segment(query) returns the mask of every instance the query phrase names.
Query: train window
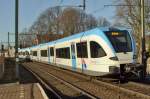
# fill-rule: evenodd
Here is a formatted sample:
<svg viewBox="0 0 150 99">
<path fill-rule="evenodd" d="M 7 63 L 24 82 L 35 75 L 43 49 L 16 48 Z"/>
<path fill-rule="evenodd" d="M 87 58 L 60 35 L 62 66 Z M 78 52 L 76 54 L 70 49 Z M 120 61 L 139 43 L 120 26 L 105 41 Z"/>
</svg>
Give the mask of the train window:
<svg viewBox="0 0 150 99">
<path fill-rule="evenodd" d="M 68 47 L 64 48 L 62 48 L 56 49 L 56 56 L 57 58 L 61 58 L 70 59 L 70 48 Z"/>
<path fill-rule="evenodd" d="M 47 57 L 47 50 L 41 50 L 41 56 L 43 57 Z"/>
<path fill-rule="evenodd" d="M 27 55 L 25 54 L 27 53 L 23 52 L 23 56 Z"/>
<path fill-rule="evenodd" d="M 26 53 L 25 51 L 26 55 L 29 55 L 29 52 L 27 50 Z"/>
<path fill-rule="evenodd" d="M 53 56 L 54 56 L 54 48 L 52 46 L 50 49 L 50 55 Z"/>
<path fill-rule="evenodd" d="M 37 51 L 33 51 L 33 56 L 37 56 Z"/>
<path fill-rule="evenodd" d="M 124 30 L 122 31 L 105 31 L 106 36 L 107 36 L 110 41 L 116 52 L 120 53 L 121 52 L 131 52 L 132 50 L 132 44 L 130 36 L 128 32 L 129 31 Z"/>
<path fill-rule="evenodd" d="M 96 42 L 94 41 L 90 41 L 90 46 L 91 58 L 97 58 L 101 57 L 106 56 L 106 54 L 102 47 Z"/>
<path fill-rule="evenodd" d="M 88 54 L 87 51 L 88 53 L 87 48 L 87 42 L 80 42 L 82 43 L 78 43 L 76 44 L 77 50 L 77 57 L 80 58 L 88 58 Z"/>
</svg>

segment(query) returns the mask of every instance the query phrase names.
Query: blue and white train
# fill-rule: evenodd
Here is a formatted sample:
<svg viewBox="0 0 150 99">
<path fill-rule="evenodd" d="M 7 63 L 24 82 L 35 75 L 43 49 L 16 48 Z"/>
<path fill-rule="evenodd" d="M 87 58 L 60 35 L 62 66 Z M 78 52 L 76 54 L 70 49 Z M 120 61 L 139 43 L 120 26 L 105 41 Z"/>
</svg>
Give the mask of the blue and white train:
<svg viewBox="0 0 150 99">
<path fill-rule="evenodd" d="M 137 69 L 136 60 L 136 47 L 133 37 L 129 31 L 124 29 L 107 27 L 103 28 L 97 28 L 93 29 L 83 32 L 67 37 L 54 41 L 42 44 L 28 48 L 18 50 L 20 54 L 22 51 L 27 51 L 30 55 L 30 59 L 34 61 L 44 62 L 49 64 L 53 64 L 53 66 L 57 66 L 75 71 L 94 76 L 102 76 L 111 74 L 115 74 L 137 72 L 142 71 Z"/>
<path fill-rule="evenodd" d="M 25 48 L 17 50 L 19 51 L 19 60 L 21 61 L 30 60 L 30 52 L 31 52 L 30 48 Z"/>
</svg>

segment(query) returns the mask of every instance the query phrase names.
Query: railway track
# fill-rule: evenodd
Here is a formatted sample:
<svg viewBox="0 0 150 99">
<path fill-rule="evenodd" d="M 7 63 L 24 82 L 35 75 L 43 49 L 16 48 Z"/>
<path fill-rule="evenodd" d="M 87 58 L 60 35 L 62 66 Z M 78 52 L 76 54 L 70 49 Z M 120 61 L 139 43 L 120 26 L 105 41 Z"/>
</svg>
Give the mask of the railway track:
<svg viewBox="0 0 150 99">
<path fill-rule="evenodd" d="M 34 63 L 24 63 L 23 65 L 27 68 L 31 70 L 37 74 L 44 79 L 50 79 L 49 76 L 54 76 L 53 79 L 55 78 L 54 82 L 56 81 L 56 77 L 57 78 L 63 81 L 60 82 L 66 82 L 70 84 L 70 85 L 75 87 L 74 90 L 76 89 L 78 96 L 82 96 L 81 94 L 79 95 L 79 93 L 81 93 L 86 96 L 90 98 L 97 98 L 108 99 L 112 99 L 113 96 L 113 99 L 150 99 L 150 90 L 147 86 L 146 90 L 145 87 L 138 86 L 132 83 L 131 85 L 130 83 L 125 85 L 124 83 L 122 86 L 122 84 L 118 86 L 117 84 L 112 84 L 100 81 L 95 79 L 91 81 L 90 82 L 90 78 L 86 76 L 71 72 L 71 71 L 66 70 L 51 66 L 46 64 L 33 62 Z M 75 91 L 68 91 L 71 92 L 71 93 Z M 91 96 L 93 97 L 89 97 L 88 94 Z M 55 89 L 59 90 L 56 88 L 55 88 Z M 49 82 L 51 82 L 50 80 Z M 145 88 L 145 92 L 144 90 Z M 80 90 L 77 90 L 78 89 Z"/>
<path fill-rule="evenodd" d="M 46 86 L 46 88 L 55 94 L 58 99 L 71 98 L 80 98 L 78 99 L 82 98 L 91 99 L 89 98 L 94 99 L 96 99 L 99 98 L 95 96 L 90 94 L 91 93 L 88 93 L 85 91 L 79 88 L 64 80 L 48 72 L 44 72 L 46 71 L 41 68 L 37 68 L 33 66 L 33 63 L 32 66 L 29 64 L 26 65 L 24 65 L 26 69 L 27 69 L 35 75 L 38 80 L 40 80 L 41 83 L 45 85 L 43 86 Z"/>
<path fill-rule="evenodd" d="M 101 81 L 109 83 L 114 85 L 120 87 L 131 90 L 137 92 L 150 96 L 150 85 L 149 87 L 150 83 L 148 84 L 149 83 L 143 84 L 145 83 L 137 82 L 129 81 L 125 83 L 121 83 L 120 84 L 119 79 L 112 79 L 106 78 L 108 79 L 103 78 L 105 79 L 98 79 Z"/>
</svg>

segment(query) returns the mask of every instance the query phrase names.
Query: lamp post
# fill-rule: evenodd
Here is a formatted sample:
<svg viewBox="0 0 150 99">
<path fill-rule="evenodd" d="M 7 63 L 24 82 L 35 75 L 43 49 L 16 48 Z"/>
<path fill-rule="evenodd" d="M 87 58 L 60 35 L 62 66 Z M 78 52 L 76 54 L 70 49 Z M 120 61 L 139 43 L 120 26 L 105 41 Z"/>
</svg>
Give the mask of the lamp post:
<svg viewBox="0 0 150 99">
<path fill-rule="evenodd" d="M 144 15 L 145 17 L 144 12 L 144 0 L 141 0 L 141 8 L 140 6 L 141 10 L 141 26 L 142 40 L 141 38 L 142 42 L 142 60 L 141 58 L 142 62 L 142 63 L 144 67 L 143 66 L 144 74 L 144 78 L 146 75 L 147 61 L 146 53 L 145 40 L 145 24 Z"/>
<path fill-rule="evenodd" d="M 10 55 L 9 50 L 10 46 L 9 39 L 9 31 L 8 34 L 8 57 Z"/>
<path fill-rule="evenodd" d="M 19 1 L 17 0 L 15 0 L 15 57 L 18 58 L 18 54 L 17 56 L 18 50 L 18 13 Z"/>
<path fill-rule="evenodd" d="M 18 60 L 19 62 L 18 55 L 18 12 L 19 4 L 19 0 L 15 0 L 15 55 L 16 63 L 15 61 L 16 65 L 16 78 L 18 81 L 19 77 L 19 73 Z"/>
</svg>

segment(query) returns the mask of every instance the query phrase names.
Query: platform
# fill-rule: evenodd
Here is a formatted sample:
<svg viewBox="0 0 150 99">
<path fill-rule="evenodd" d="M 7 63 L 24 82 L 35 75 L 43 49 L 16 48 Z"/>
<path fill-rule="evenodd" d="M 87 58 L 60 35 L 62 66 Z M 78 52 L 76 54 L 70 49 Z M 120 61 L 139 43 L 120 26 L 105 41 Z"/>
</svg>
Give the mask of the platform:
<svg viewBox="0 0 150 99">
<path fill-rule="evenodd" d="M 0 85 L 0 99 L 48 99 L 47 95 L 45 93 L 40 85 L 41 84 L 36 83 L 30 84 L 19 84 L 14 83 L 10 84 L 6 84 Z"/>
</svg>

